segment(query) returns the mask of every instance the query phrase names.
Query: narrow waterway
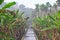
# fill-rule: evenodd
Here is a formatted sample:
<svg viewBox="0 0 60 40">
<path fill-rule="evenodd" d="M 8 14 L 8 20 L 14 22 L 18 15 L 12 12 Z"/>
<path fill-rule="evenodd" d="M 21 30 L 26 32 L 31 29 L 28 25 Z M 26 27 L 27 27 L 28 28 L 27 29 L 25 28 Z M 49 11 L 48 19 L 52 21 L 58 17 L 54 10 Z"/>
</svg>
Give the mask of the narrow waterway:
<svg viewBox="0 0 60 40">
<path fill-rule="evenodd" d="M 36 40 L 34 32 L 32 28 L 29 28 L 24 38 L 24 40 Z"/>
</svg>

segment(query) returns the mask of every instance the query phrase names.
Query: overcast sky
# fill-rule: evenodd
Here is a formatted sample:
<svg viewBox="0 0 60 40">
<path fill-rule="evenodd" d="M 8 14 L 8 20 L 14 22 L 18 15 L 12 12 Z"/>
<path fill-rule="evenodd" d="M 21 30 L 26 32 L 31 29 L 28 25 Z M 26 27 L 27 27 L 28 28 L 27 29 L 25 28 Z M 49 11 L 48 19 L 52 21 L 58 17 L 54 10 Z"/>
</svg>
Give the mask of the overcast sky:
<svg viewBox="0 0 60 40">
<path fill-rule="evenodd" d="M 36 3 L 40 4 L 44 3 L 45 4 L 47 2 L 49 2 L 53 5 L 54 4 L 56 0 L 5 0 L 5 2 L 9 2 L 14 1 L 18 3 L 19 5 L 22 4 L 23 4 L 27 7 L 35 9 L 33 8 L 35 8 L 35 4 L 38 4 Z"/>
</svg>

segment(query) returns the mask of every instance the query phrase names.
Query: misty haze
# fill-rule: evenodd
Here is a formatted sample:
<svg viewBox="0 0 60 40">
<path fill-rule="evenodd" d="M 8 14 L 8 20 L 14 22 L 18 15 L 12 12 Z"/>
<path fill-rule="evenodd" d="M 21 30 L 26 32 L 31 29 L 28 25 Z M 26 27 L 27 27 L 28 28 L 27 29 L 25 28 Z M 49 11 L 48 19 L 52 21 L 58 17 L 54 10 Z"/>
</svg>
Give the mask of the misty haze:
<svg viewBox="0 0 60 40">
<path fill-rule="evenodd" d="M 0 40 L 60 40 L 60 0 L 0 0 Z"/>
</svg>

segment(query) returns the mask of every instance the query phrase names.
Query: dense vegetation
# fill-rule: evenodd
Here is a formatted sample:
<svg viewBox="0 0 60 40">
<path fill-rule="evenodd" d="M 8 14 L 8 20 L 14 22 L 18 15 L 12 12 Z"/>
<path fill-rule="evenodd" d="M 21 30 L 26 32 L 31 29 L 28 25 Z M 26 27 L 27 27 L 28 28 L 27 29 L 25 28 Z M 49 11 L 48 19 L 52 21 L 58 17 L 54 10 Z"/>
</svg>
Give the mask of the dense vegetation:
<svg viewBox="0 0 60 40">
<path fill-rule="evenodd" d="M 34 29 L 37 35 L 39 40 L 60 40 L 60 21 L 59 23 L 60 19 L 60 11 L 57 11 L 59 12 L 55 12 L 57 13 L 53 15 L 48 14 L 48 15 L 41 18 L 39 17 L 35 18 L 33 23 Z"/>
<path fill-rule="evenodd" d="M 52 6 L 48 1 L 45 6 L 45 4 L 38 5 L 40 4 L 36 4 L 36 9 L 34 11 L 35 14 L 31 15 L 33 16 L 31 20 L 33 20 L 32 24 L 33 22 L 33 27 L 34 31 L 36 34 L 38 38 L 38 40 L 60 40 L 60 11 L 57 10 L 57 6 L 60 6 L 58 5 L 57 4 L 60 4 L 58 0 L 58 3 L 56 4 L 56 3 Z M 0 40 L 21 40 L 21 39 L 26 32 L 27 31 L 26 28 L 27 24 L 26 26 L 27 22 L 27 21 L 29 17 L 25 18 L 23 18 L 23 16 L 24 12 L 20 13 L 22 12 L 19 12 L 19 10 L 15 10 L 11 11 L 12 10 L 7 10 L 7 8 L 11 8 L 10 7 L 15 5 L 17 3 L 15 2 L 11 2 L 6 4 L 1 8 L 0 9 Z M 0 6 L 4 1 L 5 0 L 0 0 Z M 52 11 L 53 7 L 55 8 L 54 12 Z M 41 14 L 40 15 L 40 13 L 41 13 Z M 42 15 L 43 15 L 43 16 L 42 17 Z"/>
<path fill-rule="evenodd" d="M 26 23 L 28 18 L 22 18 L 22 17 L 24 13 L 20 13 L 19 10 L 17 10 L 11 11 L 6 9 L 9 8 L 17 3 L 15 2 L 9 2 L 11 3 L 6 3 L 8 4 L 4 5 L 5 6 L 0 9 L 0 40 L 21 40 L 21 39 L 25 33 L 26 30 L 25 29 Z M 0 0 L 0 6 L 4 1 L 5 0 Z"/>
<path fill-rule="evenodd" d="M 34 18 L 32 24 L 33 22 L 33 27 L 36 34 L 38 38 L 38 40 L 60 40 L 60 10 L 59 12 L 60 8 L 59 9 L 60 5 L 60 1 L 58 0 L 57 0 L 55 4 L 51 5 L 48 1 L 46 4 L 36 4 L 36 8 L 34 12 L 33 17 Z"/>
</svg>

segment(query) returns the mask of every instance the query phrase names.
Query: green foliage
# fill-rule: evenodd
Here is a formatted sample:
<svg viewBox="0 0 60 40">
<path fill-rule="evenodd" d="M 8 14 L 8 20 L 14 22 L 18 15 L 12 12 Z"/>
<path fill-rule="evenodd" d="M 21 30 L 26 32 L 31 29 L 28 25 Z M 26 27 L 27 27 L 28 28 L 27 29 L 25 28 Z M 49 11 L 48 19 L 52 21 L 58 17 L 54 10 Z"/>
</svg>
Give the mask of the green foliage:
<svg viewBox="0 0 60 40">
<path fill-rule="evenodd" d="M 5 0 L 0 0 L 0 6 L 4 1 Z"/>
<path fill-rule="evenodd" d="M 0 32 L 0 35 L 5 35 L 5 32 Z"/>
<path fill-rule="evenodd" d="M 51 32 L 50 34 L 49 32 L 48 36 L 51 40 L 53 34 Z"/>
<path fill-rule="evenodd" d="M 8 38 L 4 40 L 16 40 L 14 38 L 10 38 L 6 37 Z"/>
<path fill-rule="evenodd" d="M 12 14 L 10 12 L 4 12 L 4 13 L 2 12 L 0 13 L 0 25 L 4 30 L 6 26 L 8 29 L 5 30 L 10 30 L 10 31 L 7 31 L 12 34 L 8 34 L 6 35 L 6 32 L 0 32 L 0 34 L 6 36 L 6 40 L 15 40 L 15 39 L 13 39 L 12 37 L 14 37 L 14 35 L 15 33 L 14 33 L 14 28 L 17 28 L 15 29 L 17 31 L 16 29 L 20 28 L 25 27 L 26 23 L 27 20 L 23 18 L 22 18 L 22 16 L 24 13 L 18 14 L 19 13 L 18 10 L 17 13 L 15 15 L 17 15 L 17 16 L 14 16 L 14 14 Z M 7 37 L 10 37 L 10 38 L 7 38 Z M 4 31 L 3 29 L 2 31 Z M 5 33 L 5 34 L 4 33 Z M 12 39 L 11 38 L 12 38 Z M 5 39 L 4 40 L 5 40 Z"/>
<path fill-rule="evenodd" d="M 11 2 L 7 4 L 1 9 L 11 8 L 10 7 L 16 4 L 16 2 Z"/>
<path fill-rule="evenodd" d="M 25 32 L 26 21 L 27 21 L 26 19 L 28 19 L 28 18 L 22 18 L 23 15 L 24 14 L 24 12 L 23 13 L 19 13 L 19 10 L 17 10 L 16 11 L 14 10 L 14 11 L 6 10 L 7 8 L 9 8 L 17 3 L 16 2 L 11 2 L 6 4 L 4 7 L 1 8 L 0 10 L 0 26 L 1 28 L 0 28 L 0 35 L 1 37 L 0 37 L 0 40 L 16 40 L 17 38 L 16 34 L 18 32 L 18 34 L 17 35 L 19 35 L 19 39 L 22 39 L 20 37 L 22 37 L 24 32 Z M 0 0 L 0 4 L 2 4 L 4 0 Z M 24 30 L 21 30 L 22 27 Z M 20 35 L 19 33 L 21 33 Z M 22 31 L 20 32 L 20 31 Z M 16 30 L 16 31 L 15 31 Z M 15 38 L 16 38 L 16 39 Z"/>
<path fill-rule="evenodd" d="M 14 11 L 6 10 L 6 8 L 9 8 L 17 3 L 13 2 L 11 2 L 7 4 L 2 8 L 1 9 L 3 10 L 0 10 L 0 24 L 1 30 L 0 31 L 0 35 L 4 37 L 0 37 L 1 40 L 15 40 L 14 36 L 16 32 L 18 32 L 22 31 L 22 32 L 24 31 L 20 29 L 23 28 L 24 30 L 26 23 L 27 20 L 24 18 L 22 18 L 22 17 L 24 13 L 23 11 L 23 13 L 19 13 L 19 10 Z M 19 36 L 24 34 L 18 34 Z M 14 31 L 15 30 L 17 31 Z M 1 31 L 2 31 L 2 32 L 1 33 Z M 16 36 L 16 38 L 17 38 L 17 37 Z"/>
<path fill-rule="evenodd" d="M 42 18 L 38 18 L 34 19 L 37 21 L 33 22 L 36 24 L 37 22 L 39 26 L 39 28 L 40 26 L 42 31 L 54 29 L 58 29 L 59 34 L 60 32 L 60 12 L 59 10 L 56 14 L 52 15 L 48 14 L 48 15 Z M 36 27 L 37 27 L 37 26 L 36 25 Z"/>
</svg>

